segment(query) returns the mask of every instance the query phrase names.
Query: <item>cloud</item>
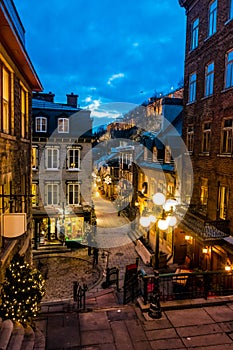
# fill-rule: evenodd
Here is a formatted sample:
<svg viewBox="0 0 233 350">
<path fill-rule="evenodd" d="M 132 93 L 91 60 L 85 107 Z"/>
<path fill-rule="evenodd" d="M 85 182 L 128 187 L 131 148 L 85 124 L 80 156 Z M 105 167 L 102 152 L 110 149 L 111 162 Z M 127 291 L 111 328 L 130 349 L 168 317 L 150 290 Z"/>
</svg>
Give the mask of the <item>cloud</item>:
<svg viewBox="0 0 233 350">
<path fill-rule="evenodd" d="M 123 73 L 117 73 L 119 74 L 114 74 L 108 79 L 107 84 L 111 86 L 113 85 L 112 82 L 117 79 L 122 78 L 126 77 L 125 76 L 125 74 Z"/>
</svg>

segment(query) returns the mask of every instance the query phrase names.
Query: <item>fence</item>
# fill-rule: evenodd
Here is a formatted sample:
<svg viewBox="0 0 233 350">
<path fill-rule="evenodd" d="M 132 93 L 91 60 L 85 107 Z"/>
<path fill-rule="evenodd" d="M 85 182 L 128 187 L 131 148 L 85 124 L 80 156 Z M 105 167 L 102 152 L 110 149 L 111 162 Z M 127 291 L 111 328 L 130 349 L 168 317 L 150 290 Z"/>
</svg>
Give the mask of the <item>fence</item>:
<svg viewBox="0 0 233 350">
<path fill-rule="evenodd" d="M 116 284 L 117 288 L 118 291 L 119 289 L 119 269 L 117 267 L 113 267 L 111 268 L 107 268 L 106 271 L 106 282 L 105 280 L 102 284 L 102 288 L 108 288 L 110 285 L 115 284 Z"/>
<path fill-rule="evenodd" d="M 186 272 L 182 273 L 159 274 L 159 288 L 160 300 L 166 302 L 166 301 L 186 299 L 207 298 L 220 296 L 233 295 L 233 274 L 228 272 Z M 144 304 L 146 304 L 150 301 L 154 286 L 154 275 L 141 275 L 140 280 L 141 291 L 143 296 Z"/>
</svg>

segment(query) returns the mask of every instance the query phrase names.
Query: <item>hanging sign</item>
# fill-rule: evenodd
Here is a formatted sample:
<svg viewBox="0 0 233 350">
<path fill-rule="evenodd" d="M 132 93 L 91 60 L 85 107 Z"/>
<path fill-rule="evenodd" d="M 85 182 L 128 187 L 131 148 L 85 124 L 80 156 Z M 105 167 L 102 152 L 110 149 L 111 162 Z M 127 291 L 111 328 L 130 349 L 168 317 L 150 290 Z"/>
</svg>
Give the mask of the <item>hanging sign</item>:
<svg viewBox="0 0 233 350">
<path fill-rule="evenodd" d="M 27 224 L 26 213 L 6 213 L 1 215 L 2 229 L 2 236 L 9 238 L 15 238 L 20 236 L 26 232 L 27 228 Z"/>
</svg>

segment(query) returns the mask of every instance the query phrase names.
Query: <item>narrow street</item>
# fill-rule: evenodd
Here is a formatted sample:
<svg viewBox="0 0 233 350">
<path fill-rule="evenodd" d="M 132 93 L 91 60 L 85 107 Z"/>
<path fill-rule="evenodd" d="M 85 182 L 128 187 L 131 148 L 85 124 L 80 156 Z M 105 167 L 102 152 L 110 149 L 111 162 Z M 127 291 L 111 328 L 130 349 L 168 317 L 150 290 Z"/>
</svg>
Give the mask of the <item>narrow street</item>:
<svg viewBox="0 0 233 350">
<path fill-rule="evenodd" d="M 96 239 L 96 243 L 99 248 L 106 248 L 121 247 L 132 242 L 128 234 L 130 233 L 131 229 L 131 223 L 125 218 L 121 216 L 118 216 L 118 212 L 114 205 L 115 203 L 100 197 L 94 201 L 95 209 L 97 217 L 97 233 L 95 239 Z"/>
</svg>

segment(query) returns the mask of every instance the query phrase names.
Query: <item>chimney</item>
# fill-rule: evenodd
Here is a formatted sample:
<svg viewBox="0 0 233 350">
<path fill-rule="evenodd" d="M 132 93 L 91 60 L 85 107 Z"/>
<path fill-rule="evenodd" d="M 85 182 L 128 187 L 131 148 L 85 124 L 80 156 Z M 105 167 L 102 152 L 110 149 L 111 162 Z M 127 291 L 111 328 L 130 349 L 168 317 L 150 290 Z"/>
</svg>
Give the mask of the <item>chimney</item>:
<svg viewBox="0 0 233 350">
<path fill-rule="evenodd" d="M 45 101 L 50 102 L 54 102 L 54 96 L 56 95 L 51 92 L 48 93 L 33 93 L 33 98 L 36 99 Z"/>
<path fill-rule="evenodd" d="M 72 91 L 71 94 L 67 94 L 66 97 L 67 95 L 67 105 L 72 107 L 77 108 L 78 102 L 78 98 L 79 96 L 75 94 Z"/>
</svg>

